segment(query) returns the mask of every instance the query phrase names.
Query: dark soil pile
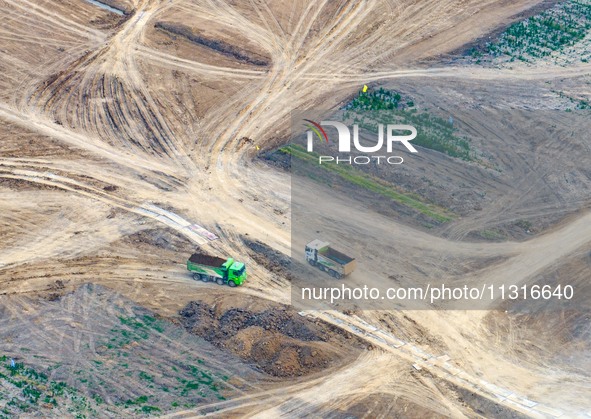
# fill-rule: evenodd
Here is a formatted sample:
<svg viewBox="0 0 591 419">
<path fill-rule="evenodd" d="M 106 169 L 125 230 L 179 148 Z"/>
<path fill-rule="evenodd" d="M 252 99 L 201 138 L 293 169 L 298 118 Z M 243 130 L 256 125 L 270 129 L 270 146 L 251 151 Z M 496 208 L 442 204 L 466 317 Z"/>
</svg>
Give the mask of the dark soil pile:
<svg viewBox="0 0 591 419">
<path fill-rule="evenodd" d="M 260 265 L 264 266 L 269 271 L 280 275 L 291 281 L 291 273 L 290 269 L 291 265 L 291 258 L 288 256 L 272 248 L 266 244 L 257 240 L 252 240 L 242 236 L 243 241 L 250 250 L 249 253 L 252 258 Z"/>
<path fill-rule="evenodd" d="M 180 311 L 180 322 L 189 331 L 253 364 L 255 368 L 276 377 L 287 377 L 300 376 L 319 371 L 342 362 L 344 358 L 356 354 L 358 348 L 362 346 L 355 338 L 331 327 L 300 316 L 296 311 L 282 307 L 275 307 L 260 311 L 256 311 L 240 308 L 221 309 L 217 304 L 210 304 L 200 301 L 193 301 Z"/>
<path fill-rule="evenodd" d="M 194 33 L 192 29 L 186 26 L 179 24 L 175 24 L 168 22 L 157 22 L 155 25 L 156 28 L 170 33 L 176 35 L 184 37 L 190 41 L 201 46 L 206 47 L 216 52 L 246 63 L 258 66 L 265 66 L 270 65 L 268 61 L 254 52 L 247 51 L 234 45 L 228 43 L 219 39 L 212 39 L 200 34 Z"/>
</svg>

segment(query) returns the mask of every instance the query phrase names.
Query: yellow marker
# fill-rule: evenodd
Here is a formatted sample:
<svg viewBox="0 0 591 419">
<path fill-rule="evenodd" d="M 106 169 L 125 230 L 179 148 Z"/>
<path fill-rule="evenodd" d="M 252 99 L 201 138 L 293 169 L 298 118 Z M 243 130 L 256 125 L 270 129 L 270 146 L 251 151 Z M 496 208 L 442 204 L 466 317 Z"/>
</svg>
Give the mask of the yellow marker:
<svg viewBox="0 0 591 419">
<path fill-rule="evenodd" d="M 257 144 L 256 149 L 259 150 L 260 150 L 260 148 Z"/>
<path fill-rule="evenodd" d="M 364 93 L 366 93 L 368 89 L 368 86 L 366 85 L 364 85 L 362 91 Z"/>
</svg>

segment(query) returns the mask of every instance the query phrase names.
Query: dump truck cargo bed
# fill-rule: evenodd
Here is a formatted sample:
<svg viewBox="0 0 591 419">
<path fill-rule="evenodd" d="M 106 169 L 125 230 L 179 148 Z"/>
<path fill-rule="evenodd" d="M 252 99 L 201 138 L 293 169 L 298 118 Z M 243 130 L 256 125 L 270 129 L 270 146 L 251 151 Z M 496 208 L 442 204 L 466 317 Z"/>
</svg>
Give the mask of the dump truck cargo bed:
<svg viewBox="0 0 591 419">
<path fill-rule="evenodd" d="M 330 247 L 329 247 L 327 251 L 324 253 L 322 253 L 322 255 L 337 262 L 338 263 L 344 265 L 354 260 L 354 258 L 352 258 Z"/>
<path fill-rule="evenodd" d="M 189 259 L 190 262 L 197 264 L 220 267 L 226 262 L 226 259 L 220 258 L 221 257 L 212 256 L 205 254 L 197 253 L 193 253 Z"/>
</svg>

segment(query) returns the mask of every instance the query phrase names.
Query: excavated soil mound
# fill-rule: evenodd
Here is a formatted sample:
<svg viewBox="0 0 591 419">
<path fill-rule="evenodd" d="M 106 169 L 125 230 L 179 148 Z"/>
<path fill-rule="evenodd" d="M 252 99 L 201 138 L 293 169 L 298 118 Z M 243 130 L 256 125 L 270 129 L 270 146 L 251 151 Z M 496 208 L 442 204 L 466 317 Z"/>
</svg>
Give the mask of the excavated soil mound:
<svg viewBox="0 0 591 419">
<path fill-rule="evenodd" d="M 223 309 L 217 304 L 211 304 L 201 301 L 193 301 L 179 312 L 181 324 L 189 331 L 204 338 L 215 345 L 229 351 L 250 363 L 257 369 L 276 377 L 289 377 L 306 375 L 342 363 L 345 359 L 356 355 L 363 344 L 355 338 L 328 326 L 300 316 L 296 311 L 282 307 L 273 307 L 260 311 L 238 308 Z"/>
</svg>

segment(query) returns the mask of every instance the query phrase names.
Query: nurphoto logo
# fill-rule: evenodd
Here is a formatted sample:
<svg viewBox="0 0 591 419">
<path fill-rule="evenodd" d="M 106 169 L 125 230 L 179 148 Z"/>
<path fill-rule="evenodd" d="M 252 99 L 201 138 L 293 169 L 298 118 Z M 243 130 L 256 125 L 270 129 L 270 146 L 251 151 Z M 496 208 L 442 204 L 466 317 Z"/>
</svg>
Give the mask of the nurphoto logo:
<svg viewBox="0 0 591 419">
<path fill-rule="evenodd" d="M 392 155 L 395 143 L 401 143 L 410 153 L 417 153 L 417 151 L 410 142 L 417 136 L 417 131 L 415 127 L 410 125 L 392 124 L 388 124 L 384 130 L 384 124 L 378 124 L 378 137 L 377 142 L 373 145 L 362 145 L 359 138 L 359 128 L 357 124 L 353 124 L 353 145 L 356 151 L 362 153 L 361 155 L 339 156 L 319 155 L 319 164 L 330 162 L 338 164 L 363 165 L 373 162 L 380 164 L 384 163 L 391 164 L 402 164 L 404 160 L 401 156 Z M 322 121 L 318 123 L 308 119 L 303 119 L 309 124 L 305 125 L 310 129 L 307 132 L 307 152 L 313 152 L 314 148 L 314 133 L 321 142 L 329 143 L 329 138 L 324 126 L 333 127 L 338 132 L 338 149 L 339 153 L 351 153 L 351 131 L 345 123 L 338 121 Z M 387 155 L 377 155 L 372 153 L 383 152 L 384 142 Z M 387 133 L 384 140 L 384 131 Z"/>
</svg>

